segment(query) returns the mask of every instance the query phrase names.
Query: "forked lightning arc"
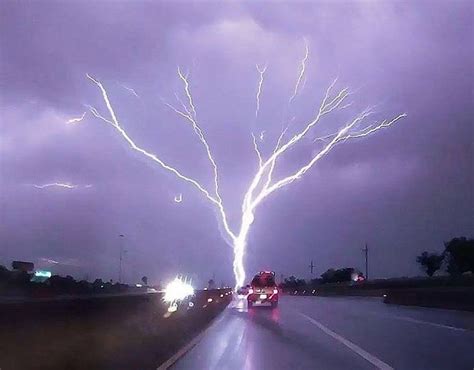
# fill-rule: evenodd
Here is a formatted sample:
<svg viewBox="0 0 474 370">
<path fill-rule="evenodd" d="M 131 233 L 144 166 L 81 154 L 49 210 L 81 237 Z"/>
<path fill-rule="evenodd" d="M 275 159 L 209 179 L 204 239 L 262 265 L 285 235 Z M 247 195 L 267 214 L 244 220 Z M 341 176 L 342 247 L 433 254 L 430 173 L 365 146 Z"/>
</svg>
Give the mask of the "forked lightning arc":
<svg viewBox="0 0 474 370">
<path fill-rule="evenodd" d="M 129 135 L 120 122 L 107 90 L 98 79 L 87 74 L 87 78 L 99 88 L 108 112 L 109 117 L 103 116 L 96 108 L 89 106 L 90 113 L 113 127 L 131 148 L 171 173 L 181 180 L 187 182 L 204 195 L 216 208 L 218 216 L 226 241 L 233 249 L 234 256 L 233 267 L 236 288 L 244 285 L 246 277 L 244 266 L 244 259 L 248 236 L 255 217 L 256 208 L 271 194 L 300 178 L 337 145 L 352 139 L 365 137 L 382 129 L 389 127 L 408 115 L 403 113 L 383 121 L 366 125 L 366 120 L 376 112 L 371 108 L 366 108 L 334 133 L 315 140 L 321 142 L 321 146 L 306 164 L 287 176 L 276 180 L 272 177 L 278 160 L 286 152 L 304 138 L 330 113 L 351 106 L 346 100 L 351 93 L 347 87 L 333 93 L 337 79 L 329 85 L 321 102 L 312 119 L 305 123 L 302 128 L 288 140 L 284 139 L 288 126 L 280 135 L 271 153 L 265 159 L 258 147 L 256 136 L 252 132 L 253 146 L 258 158 L 258 167 L 243 197 L 240 212 L 240 224 L 235 230 L 230 227 L 226 210 L 220 192 L 218 167 L 212 153 L 211 148 L 198 121 L 196 108 L 189 81 L 189 73 L 184 74 L 178 66 L 177 73 L 183 85 L 183 90 L 186 98 L 184 102 L 176 95 L 180 108 L 166 102 L 165 104 L 188 123 L 201 143 L 212 169 L 213 181 L 213 189 L 208 189 L 199 181 L 186 175 L 181 171 L 156 155 L 139 146 Z M 289 100 L 289 104 L 297 98 L 301 91 L 301 85 L 305 78 L 307 62 L 309 57 L 309 46 L 305 39 L 305 52 L 292 94 Z M 261 67 L 257 65 L 258 79 L 256 94 L 255 117 L 258 117 L 267 66 Z M 259 138 L 263 141 L 263 133 Z"/>
</svg>

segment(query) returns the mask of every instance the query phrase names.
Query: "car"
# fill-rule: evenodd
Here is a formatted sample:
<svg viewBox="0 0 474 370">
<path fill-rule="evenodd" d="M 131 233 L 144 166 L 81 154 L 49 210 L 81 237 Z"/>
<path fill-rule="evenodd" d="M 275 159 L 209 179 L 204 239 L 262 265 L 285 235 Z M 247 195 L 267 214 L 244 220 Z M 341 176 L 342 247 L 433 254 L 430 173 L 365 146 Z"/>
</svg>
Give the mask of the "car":
<svg viewBox="0 0 474 370">
<path fill-rule="evenodd" d="M 278 306 L 279 296 L 279 291 L 275 281 L 275 272 L 271 271 L 262 271 L 255 275 L 255 276 L 251 282 L 249 292 L 247 296 L 248 307 L 250 308 L 256 305 L 270 304 L 272 308 L 276 308 Z"/>
</svg>

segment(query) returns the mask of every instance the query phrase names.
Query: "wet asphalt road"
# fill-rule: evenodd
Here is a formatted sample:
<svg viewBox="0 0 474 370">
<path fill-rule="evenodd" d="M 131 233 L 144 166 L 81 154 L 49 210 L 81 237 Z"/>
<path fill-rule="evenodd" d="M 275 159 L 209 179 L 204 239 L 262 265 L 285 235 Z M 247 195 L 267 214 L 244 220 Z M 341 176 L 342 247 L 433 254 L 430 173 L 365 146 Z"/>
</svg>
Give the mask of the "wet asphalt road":
<svg viewBox="0 0 474 370">
<path fill-rule="evenodd" d="M 235 300 L 213 323 L 206 331 L 199 342 L 173 366 L 173 370 L 192 369 L 242 369 L 251 370 L 274 369 L 408 369 L 413 370 L 432 369 L 474 369 L 474 313 L 414 307 L 386 305 L 376 298 L 320 297 L 301 297 L 283 296 L 277 309 L 259 307 L 248 310 L 244 300 Z"/>
</svg>

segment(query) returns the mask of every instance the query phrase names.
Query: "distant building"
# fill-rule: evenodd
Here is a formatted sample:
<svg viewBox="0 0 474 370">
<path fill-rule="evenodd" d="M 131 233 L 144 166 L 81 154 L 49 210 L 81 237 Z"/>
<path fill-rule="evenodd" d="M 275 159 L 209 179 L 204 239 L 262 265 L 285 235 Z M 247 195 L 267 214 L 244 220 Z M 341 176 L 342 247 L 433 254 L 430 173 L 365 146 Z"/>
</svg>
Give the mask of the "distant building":
<svg viewBox="0 0 474 370">
<path fill-rule="evenodd" d="M 12 267 L 14 270 L 26 272 L 30 272 L 34 270 L 34 263 L 30 262 L 20 261 L 13 261 L 12 263 Z"/>
</svg>

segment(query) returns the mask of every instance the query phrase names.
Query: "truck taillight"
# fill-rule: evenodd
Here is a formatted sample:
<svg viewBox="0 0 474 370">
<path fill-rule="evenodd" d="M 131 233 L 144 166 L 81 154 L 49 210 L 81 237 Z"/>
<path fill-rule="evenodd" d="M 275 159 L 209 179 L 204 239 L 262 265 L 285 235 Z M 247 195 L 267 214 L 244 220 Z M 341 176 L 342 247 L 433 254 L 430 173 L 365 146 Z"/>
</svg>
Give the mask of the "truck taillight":
<svg viewBox="0 0 474 370">
<path fill-rule="evenodd" d="M 253 294 L 254 290 L 251 288 L 248 290 L 249 294 Z"/>
<path fill-rule="evenodd" d="M 278 290 L 276 289 L 274 289 L 273 292 L 273 294 L 278 294 Z"/>
</svg>

